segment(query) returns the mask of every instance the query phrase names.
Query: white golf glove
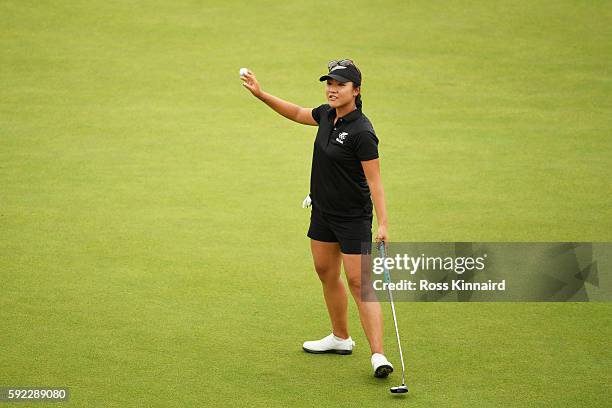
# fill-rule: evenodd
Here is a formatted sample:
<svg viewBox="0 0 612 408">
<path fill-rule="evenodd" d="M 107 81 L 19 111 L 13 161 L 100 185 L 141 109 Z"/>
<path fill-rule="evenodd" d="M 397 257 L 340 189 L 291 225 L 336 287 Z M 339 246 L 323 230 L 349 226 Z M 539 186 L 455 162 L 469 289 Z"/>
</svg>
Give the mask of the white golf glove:
<svg viewBox="0 0 612 408">
<path fill-rule="evenodd" d="M 302 204 L 302 208 L 307 208 L 311 206 L 312 201 L 310 195 L 308 194 L 305 199 L 304 199 Z"/>
</svg>

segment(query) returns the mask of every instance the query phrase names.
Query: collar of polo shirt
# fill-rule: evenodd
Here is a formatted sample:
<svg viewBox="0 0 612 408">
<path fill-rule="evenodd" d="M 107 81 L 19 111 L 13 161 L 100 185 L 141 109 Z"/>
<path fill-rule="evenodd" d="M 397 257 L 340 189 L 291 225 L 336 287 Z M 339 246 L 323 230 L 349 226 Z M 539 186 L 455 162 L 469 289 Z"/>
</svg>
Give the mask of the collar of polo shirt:
<svg viewBox="0 0 612 408">
<path fill-rule="evenodd" d="M 340 120 L 341 119 L 346 122 L 351 122 L 355 120 L 361 116 L 361 111 L 358 109 L 354 110 L 348 114 L 338 119 Z M 328 114 L 330 118 L 335 117 L 336 113 L 336 109 L 331 109 L 328 113 Z"/>
</svg>

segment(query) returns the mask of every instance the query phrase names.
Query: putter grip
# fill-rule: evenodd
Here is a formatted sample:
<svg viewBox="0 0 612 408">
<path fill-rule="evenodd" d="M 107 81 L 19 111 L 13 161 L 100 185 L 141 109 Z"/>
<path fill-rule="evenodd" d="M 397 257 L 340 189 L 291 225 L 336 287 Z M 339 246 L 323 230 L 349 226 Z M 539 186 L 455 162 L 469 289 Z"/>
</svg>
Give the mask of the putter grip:
<svg viewBox="0 0 612 408">
<path fill-rule="evenodd" d="M 390 273 L 383 260 L 384 271 L 383 275 L 384 277 L 384 281 L 391 283 Z M 382 240 L 380 244 L 379 242 L 379 250 L 381 258 L 386 259 L 385 243 Z"/>
</svg>

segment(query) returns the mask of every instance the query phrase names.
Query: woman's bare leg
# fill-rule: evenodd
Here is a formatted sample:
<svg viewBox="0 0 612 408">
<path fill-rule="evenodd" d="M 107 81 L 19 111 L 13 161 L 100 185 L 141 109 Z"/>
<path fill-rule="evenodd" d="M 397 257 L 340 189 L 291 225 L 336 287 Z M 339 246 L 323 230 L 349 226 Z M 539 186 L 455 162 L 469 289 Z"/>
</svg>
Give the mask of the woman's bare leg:
<svg viewBox="0 0 612 408">
<path fill-rule="evenodd" d="M 381 308 L 379 302 L 366 302 L 361 299 L 361 254 L 342 254 L 343 263 L 350 291 L 357 305 L 362 326 L 370 344 L 371 352 L 383 354 L 383 344 L 382 340 L 383 330 L 383 320 Z"/>
<path fill-rule="evenodd" d="M 340 269 L 342 259 L 339 244 L 337 243 L 324 242 L 311 239 L 311 248 L 315 269 L 321 281 L 325 300 L 330 318 L 334 336 L 345 339 L 349 337 L 348 330 L 348 323 L 347 308 L 348 304 L 346 291 L 340 276 Z"/>
</svg>

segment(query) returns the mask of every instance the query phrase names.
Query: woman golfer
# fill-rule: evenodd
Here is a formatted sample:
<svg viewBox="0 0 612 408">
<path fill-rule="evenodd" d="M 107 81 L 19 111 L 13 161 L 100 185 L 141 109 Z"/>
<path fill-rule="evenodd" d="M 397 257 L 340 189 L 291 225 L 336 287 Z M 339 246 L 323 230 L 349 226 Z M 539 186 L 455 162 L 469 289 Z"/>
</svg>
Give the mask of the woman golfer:
<svg viewBox="0 0 612 408">
<path fill-rule="evenodd" d="M 383 322 L 380 303 L 361 301 L 361 242 L 372 242 L 372 196 L 378 223 L 377 242 L 388 241 L 386 208 L 378 157 L 378 141 L 371 123 L 361 110 L 361 73 L 351 60 L 333 60 L 328 65 L 328 73 L 320 77 L 320 81 L 326 81 L 326 103 L 314 109 L 301 107 L 264 92 L 252 72 L 241 72 L 242 83 L 252 94 L 282 116 L 299 123 L 318 127 L 313 154 L 310 187 L 312 210 L 308 236 L 311 240 L 311 249 L 315 268 L 322 284 L 324 297 L 332 324 L 332 333 L 323 339 L 303 342 L 303 350 L 312 353 L 351 354 L 355 344 L 349 335 L 347 317 L 347 294 L 339 274 L 343 263 L 350 291 L 357 305 L 362 326 L 370 344 L 372 365 L 375 377 L 387 377 L 393 370 L 393 365 L 384 357 L 382 340 Z"/>
</svg>

